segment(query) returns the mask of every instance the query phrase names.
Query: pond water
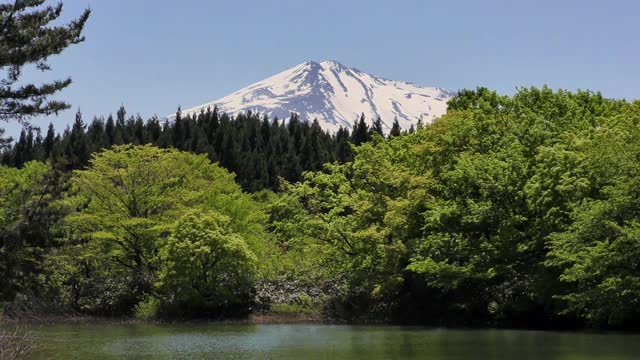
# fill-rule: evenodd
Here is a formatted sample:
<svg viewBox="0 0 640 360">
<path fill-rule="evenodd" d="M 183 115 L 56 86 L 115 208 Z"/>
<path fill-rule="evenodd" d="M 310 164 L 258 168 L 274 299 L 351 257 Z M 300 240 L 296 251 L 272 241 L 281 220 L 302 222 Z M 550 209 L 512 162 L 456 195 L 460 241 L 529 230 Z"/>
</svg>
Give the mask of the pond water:
<svg viewBox="0 0 640 360">
<path fill-rule="evenodd" d="M 46 349 L 34 355 L 33 359 L 229 359 L 479 359 L 550 359 L 640 359 L 640 335 L 498 330 L 460 330 L 383 326 L 311 325 L 296 324 L 292 325 L 125 325 L 99 324 L 95 325 L 52 325 L 32 326 L 28 328 L 33 336 L 40 338 Z"/>
</svg>

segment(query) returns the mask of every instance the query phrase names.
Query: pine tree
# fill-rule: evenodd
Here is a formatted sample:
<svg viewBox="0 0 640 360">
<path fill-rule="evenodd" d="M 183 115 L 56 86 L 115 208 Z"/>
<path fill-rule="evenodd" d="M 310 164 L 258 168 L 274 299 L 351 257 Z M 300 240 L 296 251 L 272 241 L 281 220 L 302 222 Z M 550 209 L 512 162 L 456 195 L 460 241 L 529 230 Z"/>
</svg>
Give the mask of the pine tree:
<svg viewBox="0 0 640 360">
<path fill-rule="evenodd" d="M 185 139 L 184 128 L 180 106 L 176 112 L 176 116 L 173 124 L 172 139 L 172 146 L 180 150 L 184 148 L 183 144 Z"/>
<path fill-rule="evenodd" d="M 82 113 L 78 110 L 72 129 L 68 132 L 67 141 L 65 142 L 64 155 L 64 162 L 66 170 L 73 170 L 80 169 L 88 163 L 89 157 L 89 150 L 85 133 L 85 125 L 82 119 Z"/>
<path fill-rule="evenodd" d="M 88 146 L 91 152 L 95 152 L 108 147 L 108 142 L 103 119 L 95 117 L 90 125 L 88 126 L 86 134 L 88 139 Z"/>
<path fill-rule="evenodd" d="M 341 126 L 336 134 L 335 157 L 340 163 L 345 163 L 352 160 L 353 156 L 351 149 L 351 146 L 349 142 L 350 136 L 349 131 Z"/>
<path fill-rule="evenodd" d="M 401 130 L 397 117 L 394 120 L 392 127 L 389 134 L 389 138 L 396 137 L 401 135 Z"/>
<path fill-rule="evenodd" d="M 5 151 L 6 148 L 10 145 L 13 140 L 12 138 L 5 138 L 4 136 L 5 130 L 1 128 L 0 129 L 0 151 Z"/>
<path fill-rule="evenodd" d="M 145 125 L 143 118 L 139 115 L 137 115 L 133 123 L 133 132 L 132 143 L 138 145 L 147 143 L 147 139 Z"/>
<path fill-rule="evenodd" d="M 55 131 L 54 126 L 51 122 L 48 127 L 47 133 L 45 138 L 43 142 L 44 149 L 44 153 L 46 158 L 49 159 L 51 158 L 53 152 L 53 148 L 55 144 Z"/>
<path fill-rule="evenodd" d="M 160 120 L 155 116 L 148 120 L 146 124 L 147 142 L 150 143 L 156 144 L 159 140 L 162 134 L 162 128 L 160 124 Z"/>
<path fill-rule="evenodd" d="M 18 141 L 14 147 L 14 154 L 12 164 L 15 167 L 22 167 L 24 163 L 25 163 L 29 160 L 26 129 L 24 127 L 21 131 L 20 136 Z"/>
<path fill-rule="evenodd" d="M 34 137 L 33 128 L 29 127 L 27 134 L 26 146 L 25 151 L 26 156 L 25 159 L 26 161 L 30 161 L 35 159 L 34 148 Z"/>
<path fill-rule="evenodd" d="M 105 130 L 107 142 L 107 147 L 109 147 L 114 144 L 115 134 L 115 123 L 112 115 L 109 115 L 105 124 Z"/>
<path fill-rule="evenodd" d="M 221 133 L 223 137 L 221 144 L 221 165 L 231 171 L 235 170 L 237 165 L 236 160 L 238 156 L 238 152 L 235 145 L 234 136 L 232 131 L 223 131 Z M 231 130 L 232 126 L 228 126 L 227 129 Z"/>
<path fill-rule="evenodd" d="M 376 133 L 384 137 L 383 126 L 383 124 L 381 118 L 378 116 L 375 121 L 374 121 L 370 130 L 371 135 L 376 134 Z"/>
<path fill-rule="evenodd" d="M 215 107 L 211 112 L 209 108 L 207 112 L 208 116 L 208 121 L 206 124 L 206 129 L 207 139 L 209 144 L 213 144 L 215 140 L 215 136 L 217 131 L 219 127 L 219 116 L 217 107 Z"/>
<path fill-rule="evenodd" d="M 358 121 L 354 123 L 354 127 L 352 132 L 352 136 L 351 140 L 353 144 L 357 146 L 368 141 L 369 141 L 370 137 L 368 125 L 366 123 L 365 116 L 363 112 L 360 117 Z"/>
<path fill-rule="evenodd" d="M 129 144 L 129 139 L 127 135 L 126 126 L 126 109 L 122 105 L 118 110 L 116 114 L 114 137 L 113 143 L 116 145 Z"/>
<path fill-rule="evenodd" d="M 269 119 L 267 115 L 264 115 L 263 119 L 262 120 L 261 127 L 260 131 L 263 142 L 263 143 L 268 144 L 270 140 L 271 130 L 271 125 Z"/>
<path fill-rule="evenodd" d="M 23 84 L 19 82 L 23 66 L 34 65 L 39 71 L 46 71 L 52 69 L 47 62 L 48 57 L 59 54 L 70 45 L 81 43 L 84 39 L 81 33 L 91 13 L 88 9 L 78 18 L 66 25 L 58 26 L 48 26 L 62 15 L 63 4 L 41 7 L 46 0 L 16 0 L 9 4 L 0 4 L 0 70 L 7 74 L 5 78 L 0 80 L 0 120 L 10 120 L 25 121 L 33 116 L 55 114 L 70 107 L 67 103 L 55 100 L 46 100 L 51 96 L 72 84 L 70 78 L 37 85 L 33 84 Z"/>
</svg>

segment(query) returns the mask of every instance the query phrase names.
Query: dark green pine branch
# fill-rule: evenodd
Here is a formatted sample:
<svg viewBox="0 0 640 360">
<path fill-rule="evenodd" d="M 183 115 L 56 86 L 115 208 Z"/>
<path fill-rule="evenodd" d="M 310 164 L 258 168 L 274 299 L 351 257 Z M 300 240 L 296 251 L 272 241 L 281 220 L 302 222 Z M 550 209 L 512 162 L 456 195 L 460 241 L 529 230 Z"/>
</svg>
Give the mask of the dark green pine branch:
<svg viewBox="0 0 640 360">
<path fill-rule="evenodd" d="M 25 121 L 33 116 L 55 114 L 71 106 L 63 101 L 48 100 L 49 97 L 62 90 L 71 84 L 71 78 L 38 85 L 32 84 L 18 84 L 24 66 L 32 65 L 41 71 L 46 71 L 51 69 L 47 61 L 50 56 L 59 54 L 70 45 L 81 43 L 85 39 L 82 32 L 91 12 L 88 8 L 80 17 L 65 25 L 51 27 L 51 23 L 59 18 L 63 9 L 63 4 L 52 6 L 42 6 L 45 0 L 16 0 L 9 4 L 0 4 L 0 70 L 5 72 L 5 77 L 0 79 L 0 120 L 8 121 L 10 120 Z"/>
</svg>

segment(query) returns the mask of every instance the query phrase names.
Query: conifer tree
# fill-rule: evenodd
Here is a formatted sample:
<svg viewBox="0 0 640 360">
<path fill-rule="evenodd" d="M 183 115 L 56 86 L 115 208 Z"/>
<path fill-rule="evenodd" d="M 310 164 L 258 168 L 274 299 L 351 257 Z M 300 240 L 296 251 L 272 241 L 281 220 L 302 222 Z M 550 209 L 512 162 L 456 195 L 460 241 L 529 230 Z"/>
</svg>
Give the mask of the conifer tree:
<svg viewBox="0 0 640 360">
<path fill-rule="evenodd" d="M 112 115 L 109 115 L 105 124 L 105 130 L 107 141 L 109 148 L 113 143 L 114 145 L 115 131 L 115 123 Z"/>
<path fill-rule="evenodd" d="M 34 139 L 33 128 L 29 128 L 27 134 L 26 146 L 25 153 L 26 151 L 28 161 L 34 160 L 35 156 L 34 155 Z"/>
<path fill-rule="evenodd" d="M 127 144 L 129 139 L 126 133 L 126 122 L 125 124 L 126 110 L 122 105 L 116 113 L 115 129 L 114 140 L 114 145 L 118 145 Z"/>
<path fill-rule="evenodd" d="M 4 149 L 5 146 L 11 143 L 12 139 L 13 138 L 5 138 L 4 136 L 5 130 L 1 128 L 0 129 L 0 150 Z"/>
<path fill-rule="evenodd" d="M 108 147 L 104 120 L 96 117 L 91 123 L 88 127 L 86 132 L 87 136 L 88 147 L 92 153 Z"/>
<path fill-rule="evenodd" d="M 395 118 L 391 129 L 389 135 L 390 138 L 400 136 L 401 134 L 401 129 L 397 118 Z"/>
<path fill-rule="evenodd" d="M 27 148 L 26 142 L 27 140 L 26 129 L 22 128 L 18 141 L 15 146 L 14 150 L 14 154 L 13 158 L 12 165 L 19 168 L 26 162 L 29 161 L 28 146 Z"/>
<path fill-rule="evenodd" d="M 368 125 L 366 123 L 365 116 L 363 112 L 360 117 L 358 121 L 354 125 L 351 141 L 356 146 L 368 141 L 370 137 Z"/>
<path fill-rule="evenodd" d="M 146 131 L 144 122 L 143 118 L 139 115 L 138 115 L 133 122 L 133 136 L 132 143 L 136 145 L 145 144 L 147 143 L 146 136 Z"/>
<path fill-rule="evenodd" d="M 147 142 L 154 143 L 158 143 L 162 133 L 162 128 L 160 124 L 160 120 L 156 117 L 154 115 L 154 117 L 148 120 L 146 124 Z"/>
<path fill-rule="evenodd" d="M 352 160 L 353 155 L 351 149 L 349 142 L 350 135 L 348 130 L 341 126 L 338 131 L 336 135 L 336 145 L 335 150 L 336 152 L 335 157 L 339 162 L 344 163 Z"/>
<path fill-rule="evenodd" d="M 65 166 L 67 170 L 73 170 L 80 169 L 88 163 L 89 157 L 89 151 L 85 131 L 85 125 L 82 119 L 82 114 L 79 110 L 76 114 L 76 118 L 65 143 L 64 156 Z"/>
<path fill-rule="evenodd" d="M 178 108 L 174 122 L 173 126 L 172 139 L 172 143 L 175 148 L 179 149 L 183 149 L 184 135 L 184 127 L 180 108 Z"/>
<path fill-rule="evenodd" d="M 370 132 L 372 135 L 376 133 L 380 135 L 380 136 L 384 136 L 383 128 L 383 124 L 381 118 L 378 116 L 375 121 L 374 121 L 370 130 Z"/>
<path fill-rule="evenodd" d="M 52 155 L 53 149 L 55 142 L 55 131 L 54 126 L 51 122 L 48 127 L 47 133 L 45 138 L 43 142 L 45 158 L 49 159 Z"/>
<path fill-rule="evenodd" d="M 52 69 L 46 60 L 51 56 L 59 54 L 70 45 L 77 44 L 83 41 L 82 31 L 91 13 L 88 9 L 78 18 L 65 25 L 57 26 L 51 26 L 62 14 L 63 4 L 42 7 L 46 0 L 16 0 L 6 4 L 0 4 L 0 70 L 7 75 L 0 80 L 0 120 L 6 121 L 10 120 L 25 121 L 34 116 L 55 114 L 70 107 L 70 105 L 62 101 L 47 99 L 71 84 L 71 78 L 38 85 L 20 83 L 23 66 L 34 65 L 39 71 L 46 71 Z"/>
</svg>

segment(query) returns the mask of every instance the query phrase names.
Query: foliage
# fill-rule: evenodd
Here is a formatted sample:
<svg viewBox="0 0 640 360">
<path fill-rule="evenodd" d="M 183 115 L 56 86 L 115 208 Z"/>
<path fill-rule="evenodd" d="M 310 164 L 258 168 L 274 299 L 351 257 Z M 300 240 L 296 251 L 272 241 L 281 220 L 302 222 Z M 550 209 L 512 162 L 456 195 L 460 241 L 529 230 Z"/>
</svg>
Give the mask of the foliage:
<svg viewBox="0 0 640 360">
<path fill-rule="evenodd" d="M 13 300 L 18 293 L 29 292 L 34 288 L 38 274 L 42 272 L 41 262 L 46 251 L 51 246 L 52 238 L 55 234 L 53 227 L 62 215 L 55 209 L 51 209 L 50 205 L 59 195 L 58 191 L 62 191 L 59 174 L 52 172 L 46 164 L 35 162 L 29 162 L 21 169 L 11 168 L 0 166 L 0 300 Z"/>
<path fill-rule="evenodd" d="M 205 155 L 194 155 L 174 150 L 165 150 L 149 146 L 116 146 L 93 157 L 87 170 L 76 171 L 71 180 L 72 188 L 69 196 L 60 204 L 70 210 L 62 223 L 68 234 L 66 246 L 60 251 L 52 253 L 51 263 L 58 266 L 53 276 L 59 276 L 58 283 L 67 287 L 66 293 L 75 292 L 70 298 L 72 305 L 84 311 L 113 312 L 117 313 L 126 312 L 142 299 L 155 293 L 155 285 L 162 269 L 168 270 L 161 277 L 171 289 L 174 274 L 166 268 L 180 253 L 176 247 L 182 239 L 171 234 L 185 230 L 174 224 L 186 213 L 193 212 L 208 214 L 213 211 L 220 214 L 228 231 L 242 235 L 255 253 L 264 251 L 261 222 L 263 218 L 251 199 L 240 190 L 229 173 L 209 161 Z M 173 249 L 169 253 L 162 249 L 167 248 Z"/>
<path fill-rule="evenodd" d="M 635 219 L 638 105 L 603 98 L 599 93 L 554 91 L 546 88 L 521 89 L 512 97 L 502 96 L 483 88 L 462 91 L 450 103 L 450 113 L 414 133 L 384 141 L 378 139 L 357 148 L 353 162 L 327 165 L 323 171 L 305 174 L 303 182 L 289 186 L 289 204 L 271 209 L 276 238 L 289 239 L 290 251 L 301 252 L 301 248 L 319 248 L 327 277 L 341 275 L 349 277 L 348 295 L 337 301 L 360 316 L 378 316 L 422 322 L 479 322 L 495 321 L 542 326 L 572 324 L 580 318 L 600 326 L 630 326 L 637 317 L 638 285 L 635 265 L 637 234 Z"/>
<path fill-rule="evenodd" d="M 272 209 L 273 223 L 277 236 L 290 239 L 289 244 L 295 252 L 299 246 L 310 247 L 321 260 L 316 268 L 323 269 L 325 277 L 346 277 L 350 285 L 347 297 L 369 297 L 381 300 L 377 311 L 386 312 L 386 302 L 396 297 L 403 282 L 403 269 L 408 263 L 409 257 L 415 238 L 420 231 L 412 220 L 419 210 L 425 194 L 420 187 L 428 182 L 428 178 L 413 176 L 404 167 L 392 161 L 406 156 L 409 151 L 406 142 L 385 142 L 379 137 L 372 143 L 358 148 L 358 155 L 353 163 L 327 165 L 325 172 L 305 174 L 305 182 L 290 186 L 289 193 L 298 200 L 299 213 L 292 216 L 281 207 Z"/>
<path fill-rule="evenodd" d="M 205 315 L 209 316 L 218 314 L 220 309 L 246 306 L 250 304 L 252 297 L 252 288 L 256 272 L 257 258 L 242 237 L 231 229 L 229 217 L 216 212 L 197 213 L 189 212 L 180 218 L 175 224 L 171 235 L 159 254 L 163 264 L 159 279 L 159 286 L 167 307 L 177 308 L 183 313 Z"/>
<path fill-rule="evenodd" d="M 134 308 L 133 313 L 134 318 L 141 320 L 152 320 L 158 317 L 160 312 L 160 300 L 155 297 L 150 296 L 138 302 Z"/>
<path fill-rule="evenodd" d="M 574 312 L 585 318 L 589 323 L 599 326 L 616 326 L 629 325 L 631 320 L 639 318 L 640 284 L 638 261 L 640 254 L 640 219 L 638 215 L 640 207 L 640 167 L 637 162 L 640 157 L 640 130 L 638 123 L 640 113 L 631 114 L 614 118 L 591 137 L 589 144 L 582 152 L 585 159 L 583 167 L 590 169 L 589 173 L 596 176 L 597 192 L 576 205 L 571 214 L 573 221 L 564 231 L 550 235 L 550 251 L 546 265 L 563 269 L 560 279 L 571 286 L 571 291 L 558 295 L 569 304 L 565 312 Z"/>
<path fill-rule="evenodd" d="M 3 299 L 10 300 L 33 294 L 81 312 L 108 315 L 132 314 L 141 318 L 245 315 L 250 310 L 307 311 L 348 319 L 379 319 L 427 324 L 497 324 L 533 327 L 564 327 L 580 325 L 616 328 L 636 327 L 640 316 L 639 240 L 640 236 L 640 103 L 606 99 L 600 93 L 555 91 L 545 88 L 521 88 L 512 96 L 503 96 L 484 88 L 462 91 L 450 103 L 448 115 L 408 133 L 397 133 L 387 139 L 381 137 L 379 120 L 370 129 L 360 116 L 353 133 L 343 130 L 332 136 L 293 117 L 287 125 L 265 121 L 250 114 L 231 119 L 212 111 L 165 126 L 137 118 L 127 121 L 122 109 L 116 121 L 94 122 L 86 128 L 79 113 L 73 127 L 58 138 L 51 127 L 44 139 L 26 129 L 17 144 L 4 152 L 3 159 L 16 167 L 0 167 L 0 240 Z M 65 192 L 65 173 L 71 172 L 70 190 Z M 49 158 L 49 164 L 28 161 Z M 236 180 L 253 194 L 243 193 Z M 237 178 L 223 167 L 239 172 Z"/>
</svg>

